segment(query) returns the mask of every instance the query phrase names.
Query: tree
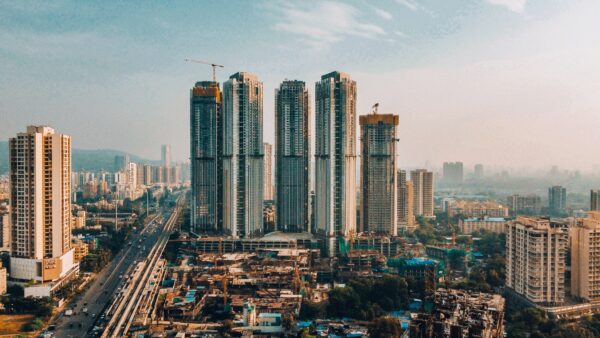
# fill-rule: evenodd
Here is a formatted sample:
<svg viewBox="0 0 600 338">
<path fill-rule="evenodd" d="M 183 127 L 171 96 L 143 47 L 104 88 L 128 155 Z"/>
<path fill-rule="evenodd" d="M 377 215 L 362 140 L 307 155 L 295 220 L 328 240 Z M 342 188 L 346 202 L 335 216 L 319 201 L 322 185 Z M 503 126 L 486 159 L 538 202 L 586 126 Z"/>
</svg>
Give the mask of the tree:
<svg viewBox="0 0 600 338">
<path fill-rule="evenodd" d="M 372 321 L 368 326 L 368 330 L 370 337 L 375 338 L 399 338 L 402 333 L 400 322 L 398 319 L 389 317 L 381 317 Z"/>
</svg>

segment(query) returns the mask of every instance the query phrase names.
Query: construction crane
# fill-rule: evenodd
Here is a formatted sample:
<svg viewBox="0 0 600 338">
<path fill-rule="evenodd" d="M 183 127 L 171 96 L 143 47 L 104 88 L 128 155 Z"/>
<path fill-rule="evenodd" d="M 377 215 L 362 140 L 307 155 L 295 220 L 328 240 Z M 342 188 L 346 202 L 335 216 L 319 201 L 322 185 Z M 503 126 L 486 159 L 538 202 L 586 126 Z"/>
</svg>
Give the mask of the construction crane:
<svg viewBox="0 0 600 338">
<path fill-rule="evenodd" d="M 212 66 L 213 83 L 214 82 L 216 82 L 216 69 L 217 67 L 224 68 L 224 66 L 219 64 L 217 64 L 210 62 L 199 60 L 190 59 L 186 59 L 183 61 L 195 63 L 208 65 Z"/>
</svg>

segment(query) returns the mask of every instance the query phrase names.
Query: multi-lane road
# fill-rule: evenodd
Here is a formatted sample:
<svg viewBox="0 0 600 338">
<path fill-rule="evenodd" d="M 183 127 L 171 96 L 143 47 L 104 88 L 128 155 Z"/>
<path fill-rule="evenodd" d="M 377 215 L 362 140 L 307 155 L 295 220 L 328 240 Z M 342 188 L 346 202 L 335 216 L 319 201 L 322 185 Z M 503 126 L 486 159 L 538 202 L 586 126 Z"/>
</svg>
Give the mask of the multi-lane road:
<svg viewBox="0 0 600 338">
<path fill-rule="evenodd" d="M 134 315 L 139 303 L 143 300 L 140 296 L 147 294 L 140 291 L 154 274 L 157 265 L 183 205 L 183 196 L 178 198 L 176 207 L 170 210 L 164 210 L 159 214 L 138 233 L 130 235 L 130 245 L 126 246 L 96 277 L 87 290 L 81 295 L 73 300 L 66 308 L 74 310 L 74 316 L 59 316 L 53 323 L 56 327 L 53 333 L 56 337 L 95 337 L 104 336 L 109 337 L 105 333 L 110 331 L 111 336 L 122 336 L 125 326 L 119 319 Z"/>
</svg>

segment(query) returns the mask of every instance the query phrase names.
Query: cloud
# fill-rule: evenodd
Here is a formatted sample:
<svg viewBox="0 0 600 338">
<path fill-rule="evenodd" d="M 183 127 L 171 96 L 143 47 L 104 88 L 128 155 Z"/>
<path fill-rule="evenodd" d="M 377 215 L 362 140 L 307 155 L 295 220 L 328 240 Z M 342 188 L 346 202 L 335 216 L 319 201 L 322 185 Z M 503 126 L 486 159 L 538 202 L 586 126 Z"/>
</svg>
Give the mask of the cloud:
<svg viewBox="0 0 600 338">
<path fill-rule="evenodd" d="M 485 0 L 489 3 L 493 5 L 496 5 L 505 7 L 511 11 L 520 14 L 524 13 L 527 0 Z"/>
<path fill-rule="evenodd" d="M 359 17 L 360 11 L 351 5 L 328 1 L 330 2 L 311 2 L 309 6 L 303 6 L 298 3 L 282 3 L 279 7 L 271 6 L 266 8 L 274 14 L 277 22 L 272 26 L 276 30 L 291 33 L 299 36 L 301 40 L 310 46 L 316 49 L 321 49 L 343 40 L 348 37 L 355 37 L 369 39 L 376 39 L 382 37 L 386 34 L 382 28 L 374 24 L 362 21 Z"/>
<path fill-rule="evenodd" d="M 409 36 L 405 33 L 401 31 L 397 30 L 393 32 L 395 33 L 394 34 L 399 37 L 404 38 L 405 38 Z"/>
<path fill-rule="evenodd" d="M 383 19 L 387 20 L 391 20 L 393 18 L 392 14 L 384 10 L 377 8 L 373 8 L 374 12 L 380 17 Z"/>
<path fill-rule="evenodd" d="M 415 11 L 419 10 L 421 6 L 417 3 L 412 0 L 396 0 L 396 2 L 400 4 L 413 11 Z"/>
</svg>

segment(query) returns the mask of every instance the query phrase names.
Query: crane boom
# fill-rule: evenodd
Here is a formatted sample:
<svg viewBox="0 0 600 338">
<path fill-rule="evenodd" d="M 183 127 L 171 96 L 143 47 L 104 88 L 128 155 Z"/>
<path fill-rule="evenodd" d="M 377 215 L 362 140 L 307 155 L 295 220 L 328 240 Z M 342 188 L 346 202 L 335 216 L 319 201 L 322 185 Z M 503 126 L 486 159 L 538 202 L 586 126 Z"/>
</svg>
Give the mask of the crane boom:
<svg viewBox="0 0 600 338">
<path fill-rule="evenodd" d="M 208 65 L 212 67 L 213 81 L 214 82 L 216 82 L 216 69 L 217 67 L 224 68 L 224 66 L 222 65 L 206 61 L 190 59 L 184 59 L 184 61 L 194 63 L 203 64 Z"/>
</svg>

